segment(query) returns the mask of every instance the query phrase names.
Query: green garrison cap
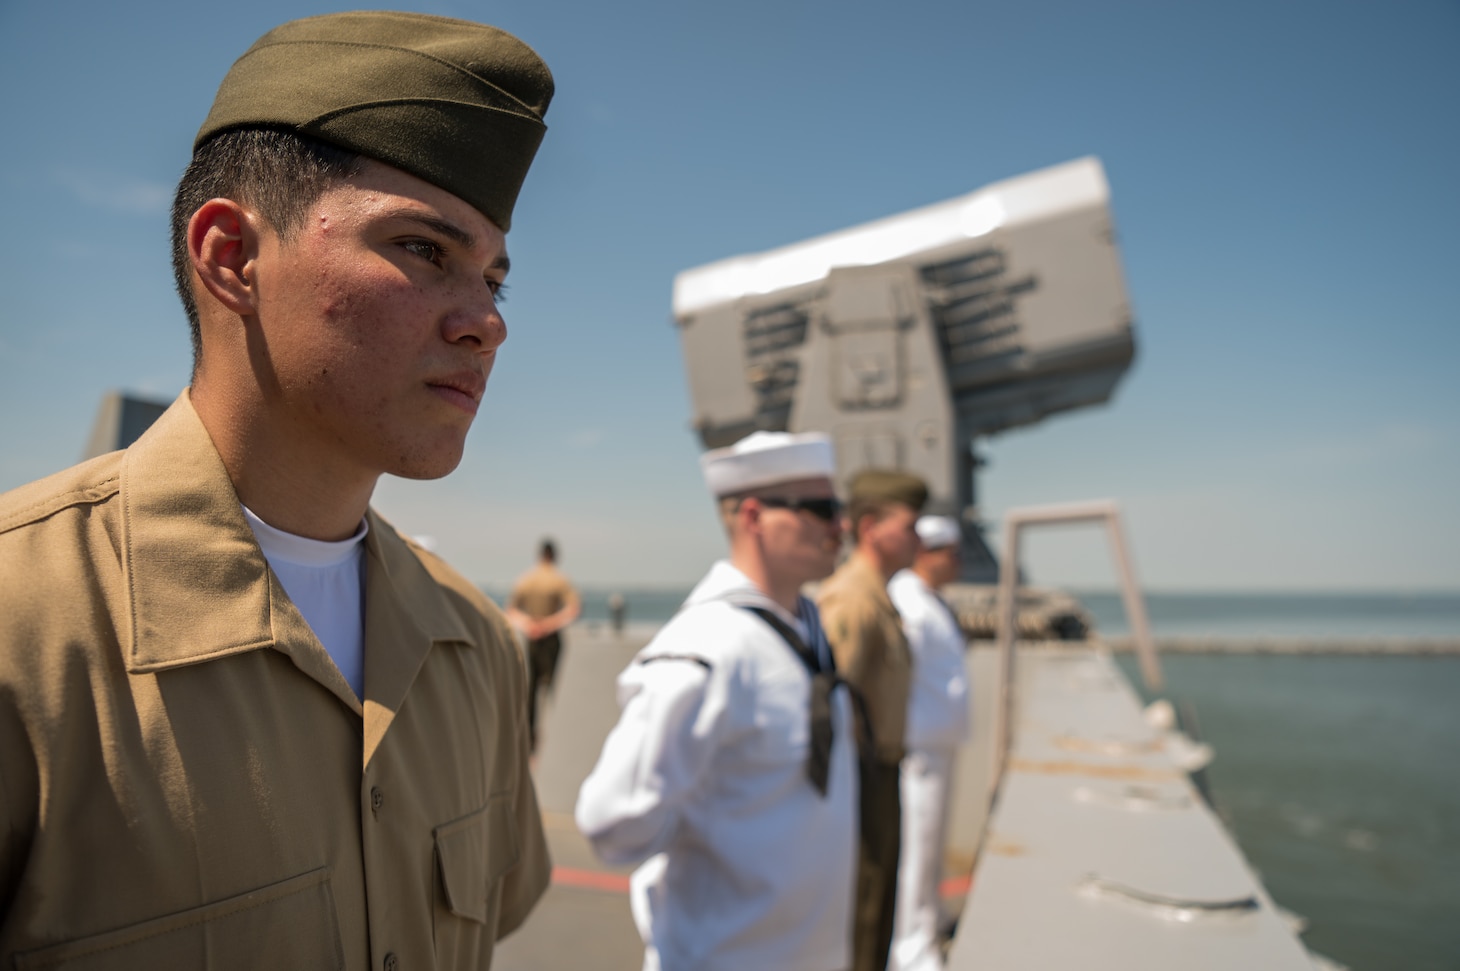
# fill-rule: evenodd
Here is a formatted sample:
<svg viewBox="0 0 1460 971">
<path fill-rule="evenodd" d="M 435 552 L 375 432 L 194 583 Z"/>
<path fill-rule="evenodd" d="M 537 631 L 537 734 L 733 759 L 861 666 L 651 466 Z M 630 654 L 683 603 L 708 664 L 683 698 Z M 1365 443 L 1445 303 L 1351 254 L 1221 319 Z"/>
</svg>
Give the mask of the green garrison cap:
<svg viewBox="0 0 1460 971">
<path fill-rule="evenodd" d="M 533 50 L 508 33 L 487 25 L 423 14 L 375 11 L 332 14 L 291 21 L 265 34 L 232 66 L 194 143 L 195 149 L 216 134 L 239 128 L 283 128 L 401 168 L 462 198 L 507 232 L 516 198 L 546 129 L 543 118 L 555 89 L 549 69 Z"/>
<path fill-rule="evenodd" d="M 904 504 L 919 512 L 928 499 L 928 487 L 922 478 L 894 470 L 873 468 L 861 471 L 853 479 L 850 486 L 850 498 L 853 503 L 870 502 L 894 502 Z"/>
</svg>

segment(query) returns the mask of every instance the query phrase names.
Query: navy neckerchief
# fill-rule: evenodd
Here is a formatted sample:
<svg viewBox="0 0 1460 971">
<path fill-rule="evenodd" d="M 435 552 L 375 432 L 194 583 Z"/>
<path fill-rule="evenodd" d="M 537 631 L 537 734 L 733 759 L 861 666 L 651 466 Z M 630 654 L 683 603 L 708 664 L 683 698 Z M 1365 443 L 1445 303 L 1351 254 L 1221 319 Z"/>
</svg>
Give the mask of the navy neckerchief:
<svg viewBox="0 0 1460 971">
<path fill-rule="evenodd" d="M 781 636 L 805 666 L 812 681 L 808 714 L 809 728 L 809 745 L 805 769 L 808 779 L 821 796 L 825 797 L 828 792 L 830 764 L 834 733 L 831 711 L 831 693 L 838 683 L 845 683 L 836 673 L 834 658 L 826 642 L 815 607 L 806 598 L 800 598 L 799 612 L 811 635 L 813 646 L 808 646 L 792 627 L 768 608 L 756 605 L 740 605 L 745 609 L 757 615 Z"/>
</svg>

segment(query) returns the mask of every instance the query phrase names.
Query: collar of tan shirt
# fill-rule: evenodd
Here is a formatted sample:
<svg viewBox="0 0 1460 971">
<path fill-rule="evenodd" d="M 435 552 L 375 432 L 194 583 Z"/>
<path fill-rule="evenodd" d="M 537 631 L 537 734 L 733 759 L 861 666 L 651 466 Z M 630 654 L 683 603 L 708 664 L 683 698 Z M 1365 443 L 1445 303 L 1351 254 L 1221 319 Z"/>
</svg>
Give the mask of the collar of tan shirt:
<svg viewBox="0 0 1460 971">
<path fill-rule="evenodd" d="M 185 392 L 127 452 L 121 466 L 123 573 L 130 616 L 120 634 L 129 672 L 153 673 L 261 649 L 276 649 L 364 718 L 365 763 L 379 743 L 434 643 L 472 641 L 459 614 L 411 547 L 371 509 L 366 540 L 365 697 L 362 705 L 272 574 L 244 518 L 240 502 L 213 443 Z"/>
<path fill-rule="evenodd" d="M 868 557 L 855 550 L 848 559 L 843 568 L 843 578 L 840 589 L 871 599 L 882 612 L 893 614 L 897 613 L 887 591 L 887 582 Z"/>
</svg>

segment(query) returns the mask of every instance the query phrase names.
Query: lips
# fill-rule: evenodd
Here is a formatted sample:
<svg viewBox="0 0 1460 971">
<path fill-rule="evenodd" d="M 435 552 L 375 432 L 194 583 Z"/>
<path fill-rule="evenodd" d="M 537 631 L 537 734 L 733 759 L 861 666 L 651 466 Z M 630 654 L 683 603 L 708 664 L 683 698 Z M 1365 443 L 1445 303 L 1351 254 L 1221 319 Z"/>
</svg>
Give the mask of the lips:
<svg viewBox="0 0 1460 971">
<path fill-rule="evenodd" d="M 463 371 L 428 382 L 434 387 L 452 390 L 468 397 L 475 403 L 479 403 L 484 394 L 487 379 L 477 371 Z"/>
</svg>

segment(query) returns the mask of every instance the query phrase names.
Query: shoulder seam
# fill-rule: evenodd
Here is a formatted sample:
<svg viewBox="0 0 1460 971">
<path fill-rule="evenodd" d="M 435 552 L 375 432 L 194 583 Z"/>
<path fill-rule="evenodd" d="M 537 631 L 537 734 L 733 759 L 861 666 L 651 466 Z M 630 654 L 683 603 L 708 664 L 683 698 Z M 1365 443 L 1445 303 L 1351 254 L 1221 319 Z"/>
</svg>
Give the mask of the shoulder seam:
<svg viewBox="0 0 1460 971">
<path fill-rule="evenodd" d="M 702 667 L 707 671 L 713 671 L 714 665 L 709 660 L 699 655 L 683 653 L 663 653 L 638 657 L 635 663 L 643 665 L 659 661 L 681 661 L 693 663 Z"/>
<path fill-rule="evenodd" d="M 106 479 L 87 487 L 49 496 L 42 500 L 20 508 L 0 518 L 0 533 L 4 533 L 45 519 L 69 507 L 99 503 L 114 497 L 119 491 L 119 474 L 114 474 Z"/>
</svg>

